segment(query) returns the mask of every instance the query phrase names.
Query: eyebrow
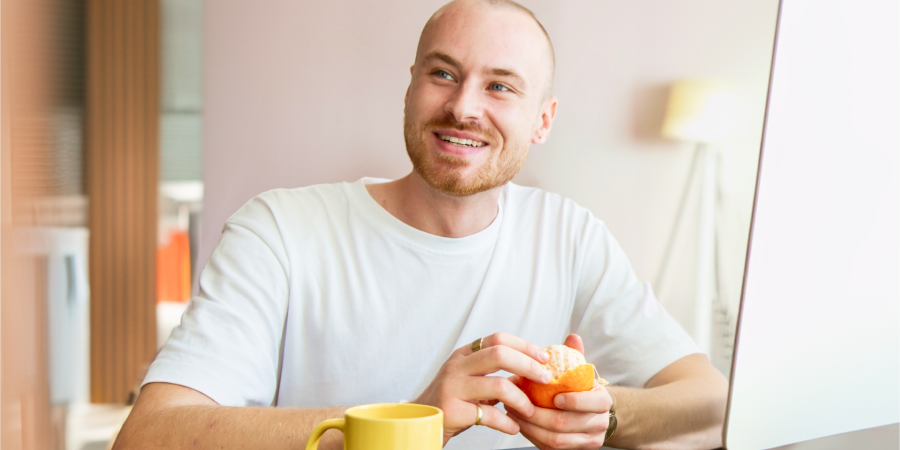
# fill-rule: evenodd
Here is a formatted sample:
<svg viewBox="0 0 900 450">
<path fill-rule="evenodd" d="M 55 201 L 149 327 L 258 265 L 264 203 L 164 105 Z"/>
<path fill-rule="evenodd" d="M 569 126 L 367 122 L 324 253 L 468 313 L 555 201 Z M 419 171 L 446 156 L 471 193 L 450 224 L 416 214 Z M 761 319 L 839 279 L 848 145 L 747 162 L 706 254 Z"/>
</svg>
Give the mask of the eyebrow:
<svg viewBox="0 0 900 450">
<path fill-rule="evenodd" d="M 444 53 L 436 50 L 430 52 L 423 57 L 423 60 L 427 60 L 438 59 L 443 61 L 457 68 L 461 67 L 461 64 L 455 59 L 449 55 Z"/>
<path fill-rule="evenodd" d="M 524 86 L 527 86 L 525 79 L 516 72 L 510 69 L 500 68 L 492 68 L 484 70 L 484 73 L 496 76 L 514 78 Z M 423 60 L 428 60 L 437 59 L 457 68 L 461 68 L 461 63 L 449 55 L 435 49 L 424 56 Z"/>
<path fill-rule="evenodd" d="M 524 79 L 514 71 L 509 69 L 497 68 L 493 68 L 485 71 L 488 73 L 497 76 L 514 78 L 524 85 L 528 85 L 527 84 Z"/>
</svg>

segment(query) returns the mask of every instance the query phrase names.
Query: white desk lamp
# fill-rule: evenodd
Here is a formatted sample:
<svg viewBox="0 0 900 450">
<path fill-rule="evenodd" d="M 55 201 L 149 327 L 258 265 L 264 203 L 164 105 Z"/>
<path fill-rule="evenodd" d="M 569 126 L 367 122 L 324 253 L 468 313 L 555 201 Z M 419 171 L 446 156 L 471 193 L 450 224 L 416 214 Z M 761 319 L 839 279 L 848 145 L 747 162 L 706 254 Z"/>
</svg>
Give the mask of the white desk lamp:
<svg viewBox="0 0 900 450">
<path fill-rule="evenodd" d="M 668 264 L 677 235 L 676 231 L 685 210 L 694 176 L 700 177 L 699 214 L 699 225 L 697 231 L 697 246 L 693 314 L 694 322 L 692 336 L 700 349 L 709 355 L 711 351 L 712 317 L 713 296 L 711 290 L 715 280 L 716 208 L 718 193 L 718 154 L 709 144 L 727 140 L 736 134 L 738 122 L 738 104 L 727 83 L 713 80 L 682 80 L 673 84 L 670 92 L 662 133 L 664 137 L 678 141 L 694 143 L 696 147 L 693 163 L 667 250 L 658 276 L 656 289 L 662 291 Z"/>
</svg>

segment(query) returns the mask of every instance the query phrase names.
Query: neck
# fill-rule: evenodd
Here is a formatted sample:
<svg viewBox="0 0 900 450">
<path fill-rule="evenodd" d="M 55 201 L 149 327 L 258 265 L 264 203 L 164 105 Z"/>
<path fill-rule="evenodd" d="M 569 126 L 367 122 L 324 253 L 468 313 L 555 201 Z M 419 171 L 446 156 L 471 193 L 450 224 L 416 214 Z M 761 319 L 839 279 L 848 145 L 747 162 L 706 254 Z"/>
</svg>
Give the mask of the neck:
<svg viewBox="0 0 900 450">
<path fill-rule="evenodd" d="M 488 227 L 498 214 L 498 201 L 502 186 L 483 192 L 467 196 L 454 196 L 435 190 L 420 177 L 414 170 L 410 175 L 388 183 L 366 185 L 369 194 L 384 208 L 395 217 L 408 225 L 425 232 L 444 237 L 457 238 L 472 235 Z"/>
</svg>

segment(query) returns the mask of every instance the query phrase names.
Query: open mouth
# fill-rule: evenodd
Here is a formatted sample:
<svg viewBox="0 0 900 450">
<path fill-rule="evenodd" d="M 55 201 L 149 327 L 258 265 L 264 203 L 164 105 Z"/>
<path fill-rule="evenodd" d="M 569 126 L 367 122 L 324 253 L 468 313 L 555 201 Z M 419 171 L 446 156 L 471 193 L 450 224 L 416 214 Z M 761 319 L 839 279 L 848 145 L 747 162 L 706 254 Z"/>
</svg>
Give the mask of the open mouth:
<svg viewBox="0 0 900 450">
<path fill-rule="evenodd" d="M 436 134 L 437 137 L 442 140 L 459 146 L 469 147 L 476 148 L 488 145 L 484 142 L 468 139 L 461 139 L 456 137 L 445 135 Z"/>
</svg>

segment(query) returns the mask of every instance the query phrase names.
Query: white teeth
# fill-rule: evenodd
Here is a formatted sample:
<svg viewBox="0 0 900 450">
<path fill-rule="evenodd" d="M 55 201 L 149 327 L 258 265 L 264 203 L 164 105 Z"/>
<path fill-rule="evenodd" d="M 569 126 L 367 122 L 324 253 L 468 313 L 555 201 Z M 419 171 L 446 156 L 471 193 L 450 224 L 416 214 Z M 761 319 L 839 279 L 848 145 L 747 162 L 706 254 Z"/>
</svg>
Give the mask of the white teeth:
<svg viewBox="0 0 900 450">
<path fill-rule="evenodd" d="M 474 141 L 470 139 L 461 139 L 451 136 L 443 135 L 439 135 L 440 139 L 459 145 L 463 145 L 473 147 L 480 147 L 486 145 L 484 142 Z"/>
</svg>

